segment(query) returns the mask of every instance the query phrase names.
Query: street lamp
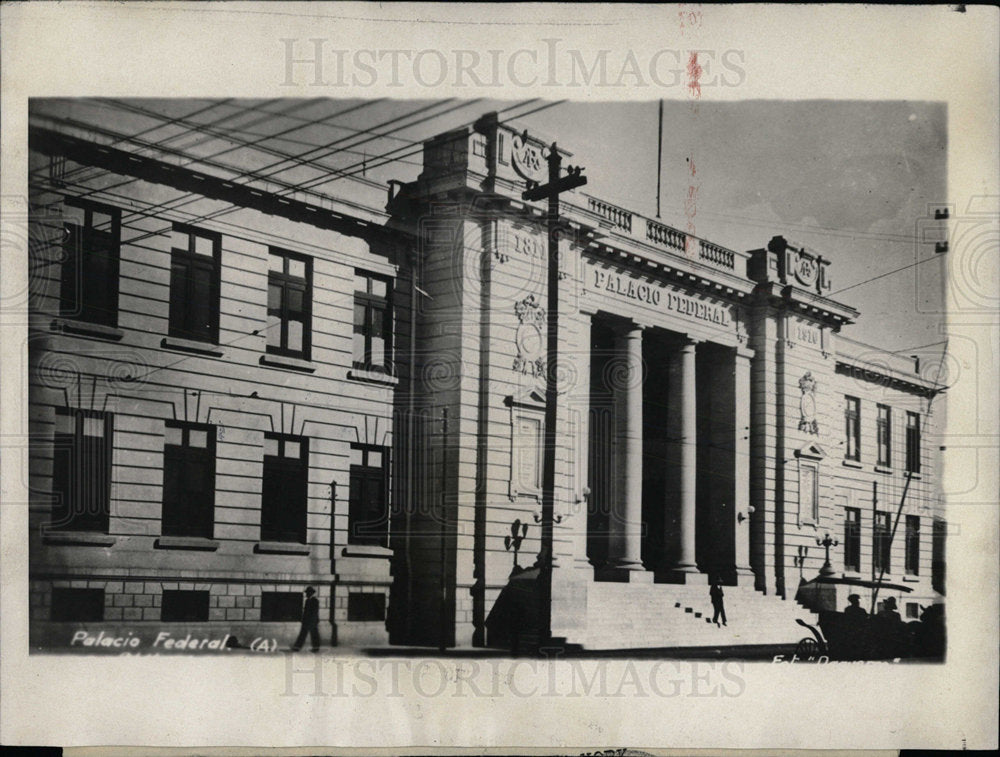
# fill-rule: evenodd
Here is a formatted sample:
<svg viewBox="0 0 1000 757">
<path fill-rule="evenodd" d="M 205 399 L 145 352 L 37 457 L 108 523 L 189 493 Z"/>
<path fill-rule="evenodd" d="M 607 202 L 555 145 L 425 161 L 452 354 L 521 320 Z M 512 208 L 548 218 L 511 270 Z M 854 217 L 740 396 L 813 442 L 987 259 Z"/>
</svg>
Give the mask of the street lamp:
<svg viewBox="0 0 1000 757">
<path fill-rule="evenodd" d="M 819 572 L 821 576 L 831 576 L 835 574 L 830 561 L 830 548 L 839 545 L 838 540 L 831 538 L 828 532 L 823 539 L 816 538 L 817 545 L 825 547 L 825 561 Z"/>
</svg>

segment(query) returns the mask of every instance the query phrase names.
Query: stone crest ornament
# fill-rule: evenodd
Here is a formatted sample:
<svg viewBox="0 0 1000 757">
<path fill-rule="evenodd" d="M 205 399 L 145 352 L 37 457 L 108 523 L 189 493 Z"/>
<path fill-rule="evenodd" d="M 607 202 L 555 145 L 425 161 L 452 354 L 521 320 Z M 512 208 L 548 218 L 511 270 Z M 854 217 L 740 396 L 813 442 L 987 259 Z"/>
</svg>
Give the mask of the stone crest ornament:
<svg viewBox="0 0 1000 757">
<path fill-rule="evenodd" d="M 801 391 L 800 404 L 800 419 L 798 427 L 798 431 L 806 431 L 817 436 L 819 432 L 816 417 L 815 391 L 817 384 L 810 372 L 806 372 L 800 379 L 798 384 Z"/>
<path fill-rule="evenodd" d="M 545 344 L 546 311 L 540 305 L 533 294 L 515 304 L 514 309 L 519 321 L 515 336 L 515 344 L 517 351 L 513 365 L 515 371 L 535 377 L 544 376 L 546 367 L 544 354 Z"/>
<path fill-rule="evenodd" d="M 512 139 L 512 163 L 515 170 L 520 176 L 526 180 L 539 182 L 544 179 L 544 170 L 546 166 L 546 162 L 542 147 L 530 142 L 526 130 L 521 134 L 515 134 Z"/>
</svg>

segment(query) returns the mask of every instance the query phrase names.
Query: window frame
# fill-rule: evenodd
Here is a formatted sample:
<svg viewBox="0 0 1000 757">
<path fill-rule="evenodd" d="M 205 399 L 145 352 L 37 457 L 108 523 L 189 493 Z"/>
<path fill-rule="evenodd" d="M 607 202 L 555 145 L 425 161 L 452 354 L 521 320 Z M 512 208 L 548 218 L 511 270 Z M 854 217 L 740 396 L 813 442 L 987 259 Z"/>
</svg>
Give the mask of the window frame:
<svg viewBox="0 0 1000 757">
<path fill-rule="evenodd" d="M 261 506 L 260 517 L 260 540 L 264 541 L 295 544 L 308 544 L 308 509 L 309 461 L 309 438 L 295 435 L 265 432 L 265 446 L 268 439 L 278 442 L 279 455 L 268 455 L 265 450 L 263 457 Z M 296 483 L 301 487 L 301 512 L 296 514 L 296 518 L 301 520 L 294 534 L 294 538 L 287 538 L 292 534 L 292 530 L 268 530 L 270 517 L 265 511 L 272 506 L 266 499 L 269 488 L 267 480 L 270 471 L 279 475 L 295 472 L 302 476 L 302 480 Z M 285 455 L 285 445 L 288 441 L 299 443 L 299 457 L 291 458 Z"/>
<path fill-rule="evenodd" d="M 931 546 L 931 583 L 932 589 L 942 595 L 946 595 L 946 559 L 947 537 L 947 521 L 935 516 L 932 521 Z"/>
<path fill-rule="evenodd" d="M 354 269 L 354 277 L 366 277 L 366 292 L 354 290 L 352 321 L 352 366 L 357 369 L 392 375 L 393 338 L 393 281 L 392 277 L 361 269 Z M 371 359 L 371 349 L 373 332 L 372 325 L 372 313 L 379 308 L 383 313 L 383 326 L 381 335 L 384 342 L 384 358 L 382 364 L 374 364 Z M 363 337 L 363 345 L 362 360 L 358 360 L 355 351 L 354 341 L 359 332 Z M 372 293 L 372 281 L 382 282 L 386 287 L 386 296 L 382 297 Z M 365 309 L 360 333 L 356 315 L 359 305 Z"/>
<path fill-rule="evenodd" d="M 913 411 L 906 411 L 906 451 L 905 468 L 906 472 L 918 474 L 921 472 L 922 420 L 920 413 Z"/>
<path fill-rule="evenodd" d="M 904 564 L 905 574 L 911 576 L 919 576 L 920 572 L 920 556 L 921 530 L 920 517 L 917 515 L 906 515 L 905 528 L 905 551 Z"/>
<path fill-rule="evenodd" d="M 211 618 L 211 593 L 207 590 L 165 589 L 161 593 L 161 601 L 160 622 L 183 623 L 197 623 L 208 622 Z M 166 617 L 168 609 L 172 610 L 176 609 L 172 605 L 175 598 L 180 599 L 180 595 L 185 595 L 189 599 L 193 599 L 196 594 L 200 604 L 203 597 L 206 601 L 204 608 L 199 607 L 198 610 L 204 609 L 204 613 L 199 612 L 198 617 Z"/>
<path fill-rule="evenodd" d="M 844 572 L 860 573 L 861 567 L 861 509 L 856 507 L 846 507 L 844 518 Z"/>
<path fill-rule="evenodd" d="M 182 432 L 182 444 L 178 445 L 164 442 L 163 475 L 163 486 L 161 498 L 161 535 L 168 536 L 214 539 L 216 478 L 217 474 L 217 439 L 216 426 L 211 424 L 169 420 L 165 422 L 165 428 L 179 428 Z M 208 492 L 203 494 L 205 500 L 199 503 L 208 512 L 202 515 L 203 523 L 196 523 L 203 528 L 197 531 L 183 527 L 191 523 L 187 516 L 196 510 L 190 502 L 168 502 L 168 468 L 172 461 L 178 461 L 182 464 L 197 462 L 198 457 L 204 457 L 209 469 L 205 476 L 212 482 Z M 192 447 L 189 442 L 191 430 L 206 432 L 206 447 Z M 177 507 L 177 512 L 171 512 L 168 521 L 168 510 Z"/>
<path fill-rule="evenodd" d="M 366 444 L 351 444 L 351 449 L 362 451 L 362 465 L 349 465 L 348 526 L 347 544 L 358 545 L 388 547 L 390 511 L 391 507 L 390 496 L 390 474 L 391 470 L 390 447 Z M 365 492 L 355 490 L 355 481 L 371 482 L 376 479 L 375 471 L 378 471 L 383 497 L 380 520 L 374 522 L 380 527 L 376 533 L 356 534 L 357 526 L 373 522 L 369 520 L 359 520 L 366 510 L 364 502 L 358 500 Z M 370 452 L 379 452 L 382 456 L 382 465 L 377 467 L 369 465 L 367 461 Z"/>
<path fill-rule="evenodd" d="M 312 293 L 313 282 L 312 263 L 311 257 L 280 248 L 271 247 L 268 254 L 269 262 L 272 256 L 282 259 L 282 272 L 275 271 L 268 267 L 268 275 L 267 314 L 269 319 L 272 315 L 278 315 L 280 335 L 278 345 L 266 344 L 266 353 L 310 360 L 311 350 Z M 288 303 L 288 288 L 301 284 L 303 301 L 301 310 L 302 336 L 302 349 L 296 350 L 288 347 L 288 325 L 290 321 L 299 319 L 291 318 Z M 276 283 L 280 286 L 280 302 L 278 308 L 273 309 L 270 304 L 270 288 Z M 304 264 L 305 275 L 301 277 L 289 273 L 289 260 L 294 260 Z"/>
<path fill-rule="evenodd" d="M 861 414 L 860 399 L 849 395 L 845 395 L 845 459 L 857 462 L 861 460 L 861 436 L 860 432 Z"/>
<path fill-rule="evenodd" d="M 52 522 L 49 527 L 54 531 L 69 531 L 108 534 L 110 529 L 111 490 L 114 450 L 113 445 L 114 413 L 76 408 L 56 408 L 56 416 L 73 416 L 73 434 L 58 432 L 58 422 L 53 434 L 52 492 L 62 491 L 67 499 L 66 503 L 53 503 Z M 86 478 L 88 484 L 92 484 L 98 471 L 102 478 L 100 495 L 101 507 L 97 515 L 100 522 L 94 528 L 86 521 L 80 523 L 75 514 L 73 501 L 82 490 L 77 477 Z M 85 466 L 81 458 L 85 453 L 86 438 L 101 438 L 104 459 Z M 65 446 L 68 459 L 66 489 L 57 488 L 57 478 L 60 474 L 58 456 Z M 97 418 L 103 422 L 103 434 L 99 437 L 93 437 L 85 433 L 85 420 L 89 418 Z M 62 441 L 67 437 L 71 439 L 67 445 Z M 65 505 L 65 515 L 60 509 Z M 65 494 L 68 489 L 72 494 Z"/>
<path fill-rule="evenodd" d="M 67 623 L 99 623 L 105 621 L 106 592 L 105 588 L 97 587 L 83 588 L 60 586 L 52 588 L 50 599 L 49 618 L 50 622 Z M 89 597 L 94 604 L 94 608 L 88 608 L 86 602 L 73 603 L 70 599 L 74 595 L 81 600 L 85 597 Z M 93 616 L 81 617 L 88 615 L 87 609 L 94 609 Z M 83 612 L 71 612 L 82 608 Z"/>
<path fill-rule="evenodd" d="M 892 407 L 879 403 L 877 407 L 876 427 L 876 448 L 877 452 L 876 465 L 892 468 Z"/>
<path fill-rule="evenodd" d="M 891 512 L 876 510 L 873 522 L 873 546 L 872 550 L 873 570 L 888 575 L 891 571 L 891 549 L 892 517 Z"/>
<path fill-rule="evenodd" d="M 63 258 L 60 274 L 59 312 L 61 317 L 113 328 L 118 327 L 120 282 L 121 209 L 88 200 L 67 196 L 62 204 L 84 212 L 84 221 L 82 226 L 63 220 Z M 88 287 L 84 264 L 90 257 L 86 253 L 94 244 L 95 235 L 107 236 L 108 253 L 110 270 L 105 273 L 110 282 L 103 279 L 92 286 L 102 294 L 110 286 L 114 292 L 107 294 L 106 308 L 87 306 Z M 95 212 L 110 216 L 112 231 L 102 232 L 94 229 L 92 219 Z"/>
<path fill-rule="evenodd" d="M 261 591 L 260 622 L 296 623 L 301 621 L 303 610 L 303 596 L 301 592 L 293 591 Z M 290 612 L 290 607 L 293 603 L 295 607 L 295 613 Z M 287 602 L 288 608 L 282 605 Z"/>
<path fill-rule="evenodd" d="M 219 341 L 219 328 L 221 304 L 221 234 L 186 224 L 174 223 L 170 231 L 188 235 L 188 250 L 171 246 L 168 333 L 171 337 L 217 345 Z M 191 268 L 205 268 L 207 260 L 211 260 L 209 295 L 210 322 L 206 328 L 193 329 L 188 319 L 193 317 L 190 306 Z M 198 236 L 211 241 L 213 251 L 211 257 L 194 252 Z M 176 269 L 179 262 L 185 263 L 185 295 L 180 298 Z"/>
</svg>

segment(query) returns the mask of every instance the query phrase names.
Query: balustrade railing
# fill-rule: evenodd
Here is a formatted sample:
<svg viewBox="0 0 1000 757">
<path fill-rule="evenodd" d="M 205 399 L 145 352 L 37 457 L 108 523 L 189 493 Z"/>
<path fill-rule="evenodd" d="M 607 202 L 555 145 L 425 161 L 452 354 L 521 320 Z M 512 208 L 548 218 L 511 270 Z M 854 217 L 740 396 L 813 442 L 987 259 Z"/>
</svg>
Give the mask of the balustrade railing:
<svg viewBox="0 0 1000 757">
<path fill-rule="evenodd" d="M 732 270 L 735 266 L 735 253 L 731 250 L 700 239 L 699 258 L 720 267 Z"/>
<path fill-rule="evenodd" d="M 650 241 L 665 247 L 683 252 L 686 248 L 686 233 L 652 220 L 647 219 L 646 238 Z"/>
<path fill-rule="evenodd" d="M 692 257 L 696 254 L 699 261 L 712 267 L 736 273 L 739 255 L 732 250 L 698 238 L 680 230 L 596 198 L 587 196 L 587 210 L 607 222 L 603 226 L 618 230 L 636 239 L 643 240 L 665 249 Z M 644 237 L 641 223 L 645 219 L 645 232 Z"/>
<path fill-rule="evenodd" d="M 590 211 L 610 222 L 613 228 L 618 228 L 630 233 L 632 229 L 632 213 L 626 210 L 592 197 L 588 197 L 589 207 Z"/>
</svg>

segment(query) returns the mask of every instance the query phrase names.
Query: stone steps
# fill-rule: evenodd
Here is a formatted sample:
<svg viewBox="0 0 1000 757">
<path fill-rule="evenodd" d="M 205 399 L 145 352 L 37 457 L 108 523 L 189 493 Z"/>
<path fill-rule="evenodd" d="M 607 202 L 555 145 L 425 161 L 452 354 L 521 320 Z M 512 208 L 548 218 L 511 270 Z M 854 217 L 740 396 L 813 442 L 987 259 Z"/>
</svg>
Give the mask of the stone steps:
<svg viewBox="0 0 1000 757">
<path fill-rule="evenodd" d="M 670 584 L 628 584 L 607 582 L 588 584 L 587 628 L 577 638 L 571 634 L 567 640 L 589 650 L 692 646 L 794 643 L 809 633 L 795 622 L 797 618 L 815 625 L 818 616 L 795 602 L 765 595 L 749 587 L 725 587 L 725 604 L 729 626 L 719 627 L 711 622 L 713 611 L 707 587 Z"/>
</svg>

